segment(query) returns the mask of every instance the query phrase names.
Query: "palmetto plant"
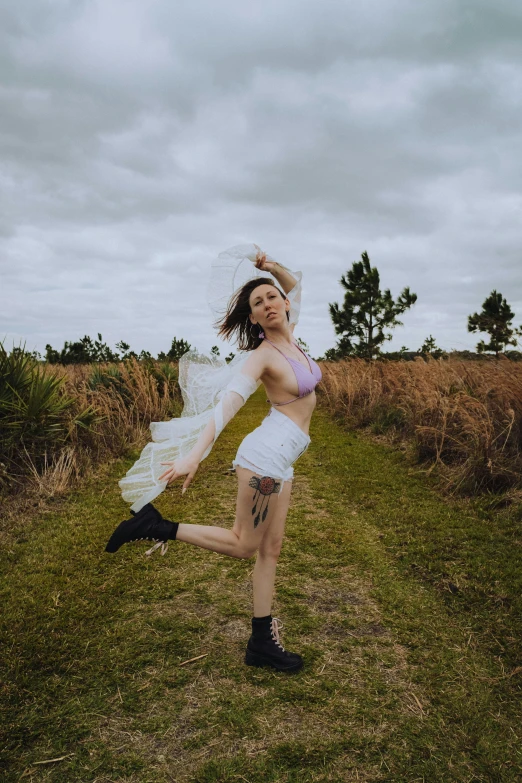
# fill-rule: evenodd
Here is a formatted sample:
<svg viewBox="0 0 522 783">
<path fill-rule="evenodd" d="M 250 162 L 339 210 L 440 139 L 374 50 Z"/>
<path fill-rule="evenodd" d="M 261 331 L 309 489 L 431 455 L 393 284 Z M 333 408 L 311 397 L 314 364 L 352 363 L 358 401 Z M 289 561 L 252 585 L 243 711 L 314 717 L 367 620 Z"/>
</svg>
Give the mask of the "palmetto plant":
<svg viewBox="0 0 522 783">
<path fill-rule="evenodd" d="M 97 415 L 92 407 L 78 411 L 75 399 L 65 393 L 65 379 L 49 371 L 24 350 L 19 348 L 8 353 L 0 342 L 0 462 L 4 463 L 8 476 L 21 472 L 28 458 L 36 466 L 52 452 L 69 439 L 77 427 L 89 430 Z"/>
<path fill-rule="evenodd" d="M 151 367 L 151 371 L 154 375 L 157 381 L 160 392 L 165 393 L 169 388 L 173 388 L 177 384 L 179 374 L 178 365 L 171 362 L 162 362 L 156 367 Z"/>
<path fill-rule="evenodd" d="M 119 395 L 125 400 L 130 403 L 132 396 L 131 391 L 126 384 L 121 370 L 115 366 L 106 366 L 100 367 L 94 364 L 90 376 L 87 381 L 89 389 L 94 390 L 102 388 L 110 390 Z"/>
<path fill-rule="evenodd" d="M 24 349 L 14 348 L 10 356 L 0 342 L 0 493 L 35 488 L 39 494 L 58 494 L 88 473 L 95 465 L 126 454 L 130 448 L 143 446 L 150 437 L 149 425 L 151 421 L 159 421 L 181 414 L 182 400 L 177 380 L 178 370 L 177 364 L 165 360 L 161 366 L 149 358 L 139 362 L 135 356 L 117 364 L 97 363 L 59 365 L 41 364 Z"/>
</svg>

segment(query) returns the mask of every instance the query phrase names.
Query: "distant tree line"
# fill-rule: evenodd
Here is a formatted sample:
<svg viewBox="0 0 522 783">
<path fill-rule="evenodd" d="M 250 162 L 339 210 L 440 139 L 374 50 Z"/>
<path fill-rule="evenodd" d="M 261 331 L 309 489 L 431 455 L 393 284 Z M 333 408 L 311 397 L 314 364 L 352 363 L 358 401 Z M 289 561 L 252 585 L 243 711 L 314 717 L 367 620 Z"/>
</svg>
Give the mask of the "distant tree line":
<svg viewBox="0 0 522 783">
<path fill-rule="evenodd" d="M 413 351 L 403 345 L 399 351 L 385 352 L 382 347 L 392 338 L 391 330 L 404 324 L 398 318 L 416 303 L 417 295 L 406 286 L 395 301 L 389 289 L 382 291 L 378 269 L 372 266 L 368 254 L 365 250 L 360 257 L 339 281 L 345 290 L 343 304 L 329 303 L 329 312 L 336 334 L 340 336 L 335 347 L 327 350 L 321 359 L 333 361 L 345 358 L 356 357 L 372 360 L 379 357 L 391 359 L 411 359 L 418 355 L 439 358 L 448 354 L 436 345 L 436 339 L 430 334 L 419 349 Z M 185 340 L 174 337 L 169 350 L 153 357 L 151 353 L 143 350 L 138 354 L 123 340 L 117 343 L 114 351 L 104 341 L 99 332 L 95 341 L 87 335 L 75 342 L 66 342 L 60 351 L 46 344 L 45 361 L 55 364 L 77 364 L 124 361 L 133 358 L 140 360 L 178 361 L 192 346 Z M 513 327 L 514 313 L 502 294 L 493 290 L 483 303 L 481 311 L 468 315 L 467 331 L 486 334 L 489 340 L 480 339 L 476 347 L 477 354 L 494 354 L 496 358 L 502 353 L 515 359 L 522 357 L 518 351 L 506 351 L 507 346 L 518 346 L 517 337 L 522 336 L 522 328 Z M 472 358 L 476 355 L 469 351 L 453 351 L 452 354 Z M 211 355 L 220 357 L 219 346 L 212 346 Z M 298 337 L 297 341 L 309 354 L 309 347 Z M 229 363 L 235 354 L 231 352 L 224 360 Z M 34 358 L 42 359 L 38 352 L 33 352 Z"/>
<path fill-rule="evenodd" d="M 61 351 L 54 349 L 50 344 L 46 345 L 45 361 L 52 364 L 84 364 L 102 362 L 119 362 L 134 358 L 140 361 L 152 360 L 178 362 L 182 355 L 193 348 L 186 340 L 174 337 L 169 352 L 159 352 L 156 358 L 149 351 L 142 351 L 138 354 L 130 349 L 130 345 L 123 341 L 117 342 L 115 351 L 103 341 L 102 335 L 98 333 L 96 341 L 86 335 L 81 340 L 74 342 L 65 342 L 64 347 Z M 37 351 L 28 352 L 21 348 L 13 348 L 13 354 L 29 353 L 36 359 L 43 359 Z M 211 348 L 210 354 L 215 357 L 220 357 L 220 347 L 216 345 Z M 307 344 L 298 337 L 297 341 L 305 351 L 310 352 Z M 235 355 L 232 351 L 224 358 L 227 363 L 233 359 Z"/>
<path fill-rule="evenodd" d="M 116 350 L 111 349 L 103 340 L 102 335 L 98 333 L 96 341 L 87 335 L 75 342 L 66 341 L 62 350 L 56 350 L 50 344 L 46 345 L 45 361 L 50 363 L 66 365 L 71 364 L 82 364 L 100 362 L 114 362 L 123 361 L 134 358 L 140 361 L 157 359 L 159 361 L 178 361 L 182 355 L 191 349 L 191 345 L 183 339 L 173 338 L 171 346 L 168 352 L 161 352 L 155 357 L 149 352 L 143 350 L 138 354 L 130 348 L 129 344 L 123 341 L 116 343 Z"/>
</svg>

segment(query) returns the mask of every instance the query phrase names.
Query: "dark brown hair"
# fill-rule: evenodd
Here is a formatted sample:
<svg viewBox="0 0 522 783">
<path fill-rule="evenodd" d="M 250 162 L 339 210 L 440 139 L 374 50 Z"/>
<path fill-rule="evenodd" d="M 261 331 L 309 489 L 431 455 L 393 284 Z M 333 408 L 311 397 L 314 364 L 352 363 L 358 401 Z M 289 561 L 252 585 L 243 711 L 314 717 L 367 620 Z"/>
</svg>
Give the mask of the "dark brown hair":
<svg viewBox="0 0 522 783">
<path fill-rule="evenodd" d="M 284 300 L 286 297 L 271 278 L 259 277 L 249 281 L 234 294 L 228 305 L 227 311 L 223 317 L 216 321 L 214 325 L 218 330 L 218 336 L 223 337 L 228 340 L 236 331 L 238 350 L 252 350 L 258 347 L 262 341 L 258 334 L 262 327 L 252 324 L 249 317 L 251 310 L 249 299 L 253 290 L 259 286 L 265 284 L 274 286 Z M 287 311 L 287 320 L 291 317 Z"/>
</svg>

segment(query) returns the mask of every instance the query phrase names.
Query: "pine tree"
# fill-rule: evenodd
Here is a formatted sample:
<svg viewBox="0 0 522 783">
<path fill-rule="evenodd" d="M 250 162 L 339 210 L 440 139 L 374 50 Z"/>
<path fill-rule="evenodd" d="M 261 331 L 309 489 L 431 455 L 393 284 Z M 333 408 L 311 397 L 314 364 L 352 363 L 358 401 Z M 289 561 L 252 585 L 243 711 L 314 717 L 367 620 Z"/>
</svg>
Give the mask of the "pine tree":
<svg viewBox="0 0 522 783">
<path fill-rule="evenodd" d="M 56 364 L 60 362 L 60 352 L 52 347 L 50 344 L 47 344 L 46 347 L 45 361 L 52 364 Z"/>
<path fill-rule="evenodd" d="M 376 267 L 371 267 L 369 256 L 365 250 L 361 262 L 354 262 L 351 270 L 341 277 L 340 283 L 346 291 L 342 310 L 337 303 L 329 304 L 330 313 L 336 333 L 342 335 L 335 348 L 326 353 L 337 358 L 352 355 L 370 359 L 379 354 L 383 341 L 391 339 L 392 334 L 385 334 L 384 330 L 403 324 L 397 317 L 411 307 L 417 301 L 417 295 L 411 292 L 406 286 L 395 302 L 388 288 L 382 293 L 380 289 L 380 277 Z"/>
<path fill-rule="evenodd" d="M 435 358 L 437 358 L 441 356 L 443 352 L 436 344 L 435 338 L 431 335 L 425 339 L 423 344 L 419 350 L 419 353 L 424 356 L 429 355 Z"/>
<path fill-rule="evenodd" d="M 296 340 L 297 344 L 300 346 L 303 351 L 309 354 L 310 354 L 310 350 L 309 347 L 306 342 L 299 337 L 297 337 Z"/>
<path fill-rule="evenodd" d="M 138 359 L 138 355 L 130 348 L 130 344 L 128 344 L 122 340 L 116 344 L 116 348 L 123 353 L 120 358 L 121 362 L 132 358 Z"/>
<path fill-rule="evenodd" d="M 483 339 L 476 345 L 478 353 L 494 352 L 496 357 L 509 345 L 517 346 L 517 341 L 512 335 L 522 335 L 522 329 L 514 329 L 511 325 L 514 317 L 514 313 L 501 293 L 493 290 L 482 304 L 482 312 L 468 316 L 468 332 L 484 332 L 490 335 L 490 343 L 485 343 Z"/>
<path fill-rule="evenodd" d="M 171 347 L 166 356 L 169 359 L 173 361 L 178 361 L 184 353 L 190 350 L 191 347 L 189 343 L 183 339 L 177 339 L 175 336 L 172 341 Z"/>
</svg>

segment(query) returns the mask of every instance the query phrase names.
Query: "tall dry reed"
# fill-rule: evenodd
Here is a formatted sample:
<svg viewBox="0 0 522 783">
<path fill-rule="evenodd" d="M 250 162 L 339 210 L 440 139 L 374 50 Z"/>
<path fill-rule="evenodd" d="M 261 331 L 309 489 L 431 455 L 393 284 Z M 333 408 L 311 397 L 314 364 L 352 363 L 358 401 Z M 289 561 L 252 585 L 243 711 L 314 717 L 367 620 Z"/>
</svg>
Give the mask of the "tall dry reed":
<svg viewBox="0 0 522 783">
<path fill-rule="evenodd" d="M 124 363 L 87 365 L 47 365 L 44 372 L 64 378 L 63 394 L 74 399 L 75 403 L 66 414 L 67 439 L 55 444 L 50 443 L 46 453 L 38 460 L 25 448 L 21 464 L 21 471 L 10 484 L 11 493 L 37 492 L 43 496 L 56 496 L 68 489 L 97 465 L 126 454 L 130 449 L 143 446 L 150 437 L 149 426 L 151 421 L 160 421 L 180 415 L 182 404 L 181 394 L 177 382 L 177 364 L 141 363 L 133 359 Z"/>
<path fill-rule="evenodd" d="M 522 364 L 503 359 L 497 361 L 433 360 L 424 361 L 421 357 L 412 362 L 367 362 L 357 359 L 322 363 L 323 381 L 320 388 L 322 398 L 329 408 L 350 426 L 356 428 L 369 427 L 373 432 L 386 434 L 391 440 L 400 439 L 410 444 L 418 461 L 428 465 L 431 472 L 435 467 L 446 489 L 473 494 L 485 491 L 498 492 L 522 487 Z"/>
</svg>

